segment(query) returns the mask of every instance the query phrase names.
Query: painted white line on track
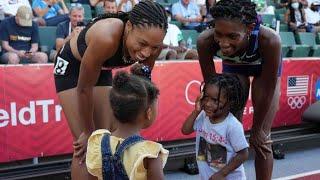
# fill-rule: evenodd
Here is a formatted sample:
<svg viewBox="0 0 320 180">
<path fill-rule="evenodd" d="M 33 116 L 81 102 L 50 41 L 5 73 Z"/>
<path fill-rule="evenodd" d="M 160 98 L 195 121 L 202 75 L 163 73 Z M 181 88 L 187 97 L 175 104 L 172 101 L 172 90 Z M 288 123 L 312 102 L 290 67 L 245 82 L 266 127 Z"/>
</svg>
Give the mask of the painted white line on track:
<svg viewBox="0 0 320 180">
<path fill-rule="evenodd" d="M 314 171 L 313 171 L 301 173 L 294 175 L 283 177 L 277 178 L 272 180 L 290 180 L 303 177 L 316 174 L 320 173 L 320 170 L 316 170 Z"/>
</svg>

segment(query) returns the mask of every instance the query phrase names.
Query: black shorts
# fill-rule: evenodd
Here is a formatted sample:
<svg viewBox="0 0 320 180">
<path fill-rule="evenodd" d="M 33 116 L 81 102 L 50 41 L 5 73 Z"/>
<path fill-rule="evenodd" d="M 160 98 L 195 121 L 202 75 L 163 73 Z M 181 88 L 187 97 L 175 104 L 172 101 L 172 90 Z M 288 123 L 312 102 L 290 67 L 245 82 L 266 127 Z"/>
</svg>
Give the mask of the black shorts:
<svg viewBox="0 0 320 180">
<path fill-rule="evenodd" d="M 78 80 L 79 76 L 80 66 L 81 62 L 74 57 L 71 51 L 70 43 L 68 41 L 64 46 L 58 53 L 55 59 L 54 70 L 54 77 L 55 81 L 56 91 L 59 92 L 73 88 L 75 88 L 77 85 Z M 112 84 L 112 74 L 111 70 L 101 70 L 101 72 L 97 82 L 95 86 L 111 86 Z"/>
</svg>

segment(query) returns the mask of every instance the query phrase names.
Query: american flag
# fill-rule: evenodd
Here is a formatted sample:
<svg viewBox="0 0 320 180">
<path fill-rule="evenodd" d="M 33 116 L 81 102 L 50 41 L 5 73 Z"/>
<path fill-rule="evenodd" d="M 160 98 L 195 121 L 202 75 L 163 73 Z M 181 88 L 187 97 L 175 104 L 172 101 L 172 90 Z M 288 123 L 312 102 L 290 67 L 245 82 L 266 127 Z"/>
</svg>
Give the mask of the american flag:
<svg viewBox="0 0 320 180">
<path fill-rule="evenodd" d="M 287 96 L 299 96 L 307 95 L 308 91 L 308 88 L 309 76 L 305 75 L 307 76 L 288 76 L 287 89 Z"/>
</svg>

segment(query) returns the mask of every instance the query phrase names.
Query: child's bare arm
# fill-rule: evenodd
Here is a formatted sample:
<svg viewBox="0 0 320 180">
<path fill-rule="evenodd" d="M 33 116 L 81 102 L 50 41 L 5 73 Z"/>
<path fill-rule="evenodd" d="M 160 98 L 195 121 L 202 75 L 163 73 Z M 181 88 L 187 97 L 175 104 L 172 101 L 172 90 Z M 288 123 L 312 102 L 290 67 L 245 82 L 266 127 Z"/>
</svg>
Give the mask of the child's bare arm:
<svg viewBox="0 0 320 180">
<path fill-rule="evenodd" d="M 240 166 L 243 163 L 247 160 L 249 155 L 248 148 L 244 148 L 246 149 L 243 149 L 238 152 L 237 152 L 236 156 L 233 157 L 228 164 L 221 169 L 221 170 L 214 174 L 210 177 L 210 180 L 223 179 L 230 173 Z"/>
<path fill-rule="evenodd" d="M 192 112 L 187 118 L 184 123 L 181 129 L 182 134 L 186 135 L 190 134 L 195 130 L 193 129 L 194 123 L 197 117 L 201 111 L 202 107 L 201 109 L 201 101 L 200 103 L 202 96 L 201 94 L 199 97 L 197 97 L 195 105 L 195 109 Z"/>
<path fill-rule="evenodd" d="M 154 180 L 164 180 L 164 176 L 162 164 L 163 164 L 161 156 L 156 157 L 158 158 L 150 158 L 144 159 L 146 170 L 147 168 L 147 179 Z"/>
<path fill-rule="evenodd" d="M 187 135 L 192 134 L 190 133 L 194 132 L 193 125 L 194 127 L 194 123 L 196 119 L 200 112 L 201 111 L 193 110 L 192 112 L 187 118 L 183 125 L 181 130 L 182 134 Z"/>
</svg>

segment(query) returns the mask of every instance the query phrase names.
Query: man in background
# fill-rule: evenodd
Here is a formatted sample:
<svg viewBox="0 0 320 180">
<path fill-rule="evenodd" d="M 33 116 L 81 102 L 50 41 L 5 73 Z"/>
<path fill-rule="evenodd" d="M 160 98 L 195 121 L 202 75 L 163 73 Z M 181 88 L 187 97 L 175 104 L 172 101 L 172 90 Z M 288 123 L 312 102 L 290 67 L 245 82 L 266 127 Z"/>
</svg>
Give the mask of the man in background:
<svg viewBox="0 0 320 180">
<path fill-rule="evenodd" d="M 17 11 L 16 16 L 9 17 L 5 19 L 1 22 L 1 29 L 0 38 L 2 42 L 2 48 L 4 53 L 1 57 L 1 63 L 8 64 L 31 63 L 45 63 L 49 60 L 46 54 L 38 51 L 38 44 L 39 40 L 38 25 L 32 21 L 32 17 L 33 17 L 31 8 L 24 6 L 20 6 Z"/>
</svg>

